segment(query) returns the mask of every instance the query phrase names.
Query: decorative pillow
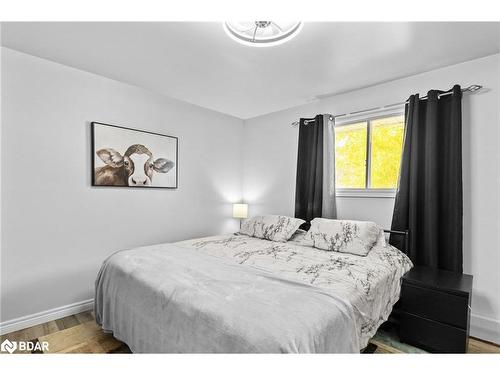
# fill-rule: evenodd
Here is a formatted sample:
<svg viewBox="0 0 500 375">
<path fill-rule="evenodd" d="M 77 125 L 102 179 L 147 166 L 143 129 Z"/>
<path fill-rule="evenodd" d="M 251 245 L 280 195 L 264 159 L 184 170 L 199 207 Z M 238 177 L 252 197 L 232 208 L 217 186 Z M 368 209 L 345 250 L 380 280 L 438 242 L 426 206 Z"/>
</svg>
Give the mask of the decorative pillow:
<svg viewBox="0 0 500 375">
<path fill-rule="evenodd" d="M 335 220 L 316 218 L 311 221 L 311 226 L 305 237 L 303 244 L 325 250 L 346 253 L 350 253 L 355 255 L 366 256 L 378 240 L 381 229 L 374 222 L 343 220 Z"/>
<path fill-rule="evenodd" d="M 250 236 L 278 242 L 286 242 L 297 230 L 301 224 L 305 222 L 304 220 L 285 216 L 275 215 L 266 215 L 262 216 L 256 216 L 244 221 L 240 230 L 240 233 Z"/>
</svg>

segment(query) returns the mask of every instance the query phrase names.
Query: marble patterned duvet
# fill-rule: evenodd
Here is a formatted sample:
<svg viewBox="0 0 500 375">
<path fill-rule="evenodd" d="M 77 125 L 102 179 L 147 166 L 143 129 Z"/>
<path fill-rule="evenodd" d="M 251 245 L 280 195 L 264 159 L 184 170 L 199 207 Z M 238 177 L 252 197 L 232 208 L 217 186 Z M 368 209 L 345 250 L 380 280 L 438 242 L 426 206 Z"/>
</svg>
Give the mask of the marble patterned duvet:
<svg viewBox="0 0 500 375">
<path fill-rule="evenodd" d="M 191 240 L 128 250 L 115 253 L 104 262 L 96 281 L 95 313 L 98 324 L 129 345 L 133 352 L 209 352 L 272 353 L 277 352 L 306 353 L 335 353 L 356 352 L 365 347 L 378 328 L 388 317 L 399 297 L 401 276 L 412 267 L 411 262 L 402 252 L 390 246 L 376 245 L 366 257 L 316 249 L 301 245 L 298 240 L 281 243 L 233 234 Z"/>
</svg>

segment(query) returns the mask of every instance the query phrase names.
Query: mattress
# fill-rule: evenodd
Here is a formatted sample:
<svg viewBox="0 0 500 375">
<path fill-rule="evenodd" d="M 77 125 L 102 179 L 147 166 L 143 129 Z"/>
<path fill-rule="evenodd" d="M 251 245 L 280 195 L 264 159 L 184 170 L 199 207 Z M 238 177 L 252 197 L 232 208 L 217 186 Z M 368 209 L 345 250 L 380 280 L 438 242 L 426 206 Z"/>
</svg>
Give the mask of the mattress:
<svg viewBox="0 0 500 375">
<path fill-rule="evenodd" d="M 219 352 L 268 353 L 272 352 L 313 353 L 359 352 L 387 318 L 399 297 L 401 276 L 413 266 L 409 259 L 400 251 L 389 245 L 377 244 L 366 257 L 321 250 L 301 245 L 299 239 L 281 243 L 235 234 L 230 234 L 151 246 L 118 252 L 105 261 L 96 280 L 95 312 L 98 324 L 129 345 L 133 352 Z"/>
</svg>

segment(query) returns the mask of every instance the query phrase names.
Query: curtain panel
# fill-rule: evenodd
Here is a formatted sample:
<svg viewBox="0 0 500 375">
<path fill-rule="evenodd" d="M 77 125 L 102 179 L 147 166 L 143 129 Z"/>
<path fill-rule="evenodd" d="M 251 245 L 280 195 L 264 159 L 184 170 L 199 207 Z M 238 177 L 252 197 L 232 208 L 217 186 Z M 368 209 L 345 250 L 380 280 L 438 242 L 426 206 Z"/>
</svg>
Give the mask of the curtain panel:
<svg viewBox="0 0 500 375">
<path fill-rule="evenodd" d="M 307 224 L 316 217 L 336 218 L 335 199 L 335 163 L 334 140 L 334 125 L 329 115 L 318 115 L 313 119 L 301 118 L 299 124 L 299 133 L 297 163 L 295 208 L 295 217 L 306 220 Z"/>
<path fill-rule="evenodd" d="M 410 97 L 405 109 L 405 134 L 398 189 L 396 195 L 392 224 L 392 230 L 410 230 L 410 236 L 408 254 L 414 264 L 453 271 L 462 272 L 463 257 L 462 253 L 463 231 L 462 225 L 463 207 L 462 178 L 462 133 L 461 104 L 462 92 L 460 86 L 455 85 L 448 95 L 439 96 L 445 92 L 434 90 L 429 91 L 426 99 L 420 99 L 418 94 Z M 399 248 L 403 248 L 403 239 L 392 235 L 389 242 Z"/>
</svg>

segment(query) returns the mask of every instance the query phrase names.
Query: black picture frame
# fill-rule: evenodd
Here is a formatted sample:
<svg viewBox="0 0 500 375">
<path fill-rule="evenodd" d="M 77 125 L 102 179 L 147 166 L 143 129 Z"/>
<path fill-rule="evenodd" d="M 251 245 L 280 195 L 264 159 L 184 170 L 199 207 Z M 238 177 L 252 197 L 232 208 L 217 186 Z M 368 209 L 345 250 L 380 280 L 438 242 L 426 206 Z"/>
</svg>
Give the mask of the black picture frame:
<svg viewBox="0 0 500 375">
<path fill-rule="evenodd" d="M 179 183 L 178 178 L 179 180 L 179 141 L 178 137 L 154 132 L 117 125 L 100 122 L 96 121 L 92 121 L 91 124 L 91 183 L 93 187 L 106 188 L 117 188 L 160 189 L 178 189 Z M 96 162 L 96 152 L 95 148 L 96 142 L 95 138 L 96 134 L 95 129 L 96 126 L 105 126 L 130 131 L 149 134 L 151 135 L 170 138 L 175 140 L 175 186 L 140 186 L 118 185 L 113 185 L 97 184 L 95 176 Z"/>
</svg>

